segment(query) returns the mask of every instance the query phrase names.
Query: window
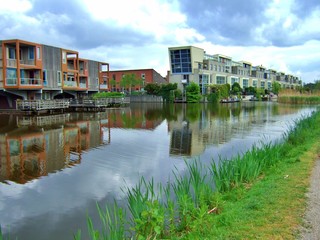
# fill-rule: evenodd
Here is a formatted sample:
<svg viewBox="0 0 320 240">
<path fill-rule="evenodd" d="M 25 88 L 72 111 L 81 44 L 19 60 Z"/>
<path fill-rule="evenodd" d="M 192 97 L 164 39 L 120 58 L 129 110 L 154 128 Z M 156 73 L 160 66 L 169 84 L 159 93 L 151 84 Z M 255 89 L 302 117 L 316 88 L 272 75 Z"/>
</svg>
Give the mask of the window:
<svg viewBox="0 0 320 240">
<path fill-rule="evenodd" d="M 245 88 L 249 87 L 249 80 L 247 79 L 243 79 L 243 88 Z"/>
<path fill-rule="evenodd" d="M 226 79 L 225 76 L 216 76 L 216 80 L 217 84 L 225 84 L 226 83 Z"/>
<path fill-rule="evenodd" d="M 253 87 L 257 88 L 257 80 L 253 80 L 253 81 L 252 83 Z"/>
<path fill-rule="evenodd" d="M 231 85 L 232 85 L 237 82 L 238 84 L 239 80 L 239 79 L 235 77 L 231 77 Z"/>
<path fill-rule="evenodd" d="M 57 71 L 57 80 L 58 86 L 61 86 L 61 82 L 62 80 L 61 76 L 61 72 L 59 71 Z"/>
<path fill-rule="evenodd" d="M 34 47 L 29 47 L 28 50 L 28 59 L 30 60 L 34 60 Z"/>
<path fill-rule="evenodd" d="M 43 70 L 43 85 L 46 86 L 47 86 L 47 70 Z"/>
<path fill-rule="evenodd" d="M 263 81 L 261 81 L 261 88 L 263 88 L 264 90 L 265 86 L 265 82 Z"/>
<path fill-rule="evenodd" d="M 268 81 L 267 85 L 268 83 L 268 90 L 271 90 L 272 88 L 272 83 Z"/>
<path fill-rule="evenodd" d="M 64 50 L 62 53 L 62 61 L 65 65 L 66 61 L 66 53 Z"/>
<path fill-rule="evenodd" d="M 38 60 L 41 59 L 41 51 L 40 47 L 37 47 L 36 49 L 37 53 L 36 51 L 37 57 Z"/>
<path fill-rule="evenodd" d="M 16 59 L 15 48 L 8 48 L 8 58 L 11 59 Z"/>
<path fill-rule="evenodd" d="M 172 72 L 173 73 L 190 73 L 192 72 L 191 65 L 191 58 L 190 49 L 181 49 L 179 50 L 174 50 L 170 51 L 171 66 Z"/>
<path fill-rule="evenodd" d="M 144 81 L 145 77 L 145 73 L 142 73 L 141 76 L 141 77 Z"/>
</svg>

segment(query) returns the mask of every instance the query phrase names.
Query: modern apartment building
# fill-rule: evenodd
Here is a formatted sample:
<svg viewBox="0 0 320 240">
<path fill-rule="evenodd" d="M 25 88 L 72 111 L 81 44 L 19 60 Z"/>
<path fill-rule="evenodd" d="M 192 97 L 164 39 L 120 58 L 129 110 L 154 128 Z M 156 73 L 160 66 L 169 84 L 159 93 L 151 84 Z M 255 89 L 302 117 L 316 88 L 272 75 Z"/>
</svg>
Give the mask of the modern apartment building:
<svg viewBox="0 0 320 240">
<path fill-rule="evenodd" d="M 122 87 L 120 83 L 124 76 L 127 75 L 132 74 L 136 77 L 135 78 L 140 80 L 140 84 L 130 87 L 132 88 L 131 90 L 139 91 L 144 89 L 144 88 L 147 84 L 152 83 L 162 84 L 167 83 L 166 79 L 159 74 L 158 72 L 153 69 L 135 69 L 133 70 L 119 70 L 109 71 L 110 81 L 110 83 L 108 87 L 108 90 L 113 91 L 122 91 L 124 90 L 129 91 L 128 86 L 126 87 Z"/>
<path fill-rule="evenodd" d="M 0 41 L 0 108 L 14 108 L 16 99 L 30 100 L 41 99 L 72 98 L 81 98 L 100 91 L 105 91 L 108 89 L 109 69 L 109 64 L 102 62 L 80 58 L 77 51 L 65 49 L 17 39 Z"/>
<path fill-rule="evenodd" d="M 231 57 L 219 54 L 211 55 L 207 54 L 204 49 L 192 46 L 169 47 L 169 59 L 170 63 L 169 82 L 178 84 L 178 88 L 182 90 L 191 82 L 197 83 L 200 87 L 202 94 L 206 94 L 208 90 L 208 85 L 213 84 L 225 84 L 227 83 L 231 85 L 236 82 L 238 82 L 242 88 L 253 87 L 272 90 L 272 81 L 278 81 L 283 88 L 289 88 L 293 89 L 301 85 L 301 81 L 298 77 L 280 72 L 272 69 L 268 69 L 263 66 L 253 66 L 252 63 L 245 61 L 233 61 Z"/>
</svg>

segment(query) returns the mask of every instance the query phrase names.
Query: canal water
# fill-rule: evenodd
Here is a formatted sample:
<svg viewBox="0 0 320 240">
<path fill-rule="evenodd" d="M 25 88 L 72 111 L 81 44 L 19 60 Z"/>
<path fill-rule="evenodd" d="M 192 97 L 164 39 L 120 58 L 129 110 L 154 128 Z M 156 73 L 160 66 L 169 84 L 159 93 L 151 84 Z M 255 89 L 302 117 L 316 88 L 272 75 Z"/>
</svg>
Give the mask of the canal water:
<svg viewBox="0 0 320 240">
<path fill-rule="evenodd" d="M 278 140 L 293 125 L 295 121 L 310 114 L 315 108 L 306 106 L 292 106 L 269 102 L 250 102 L 214 105 L 182 104 L 138 104 L 125 108 L 109 110 L 97 113 L 68 113 L 57 115 L 31 117 L 10 115 L 0 115 L 0 225 L 5 236 L 10 235 L 10 239 L 27 240 L 45 239 L 50 240 L 72 239 L 79 228 L 85 237 L 87 231 L 86 216 L 92 216 L 94 223 L 98 222 L 96 203 L 102 205 L 116 198 L 118 202 L 125 198 L 125 187 L 134 187 L 142 176 L 148 180 L 152 178 L 157 182 L 168 182 L 174 168 L 183 173 L 186 161 L 201 161 L 205 163 L 220 157 L 227 157 L 244 152 L 254 144 Z"/>
</svg>

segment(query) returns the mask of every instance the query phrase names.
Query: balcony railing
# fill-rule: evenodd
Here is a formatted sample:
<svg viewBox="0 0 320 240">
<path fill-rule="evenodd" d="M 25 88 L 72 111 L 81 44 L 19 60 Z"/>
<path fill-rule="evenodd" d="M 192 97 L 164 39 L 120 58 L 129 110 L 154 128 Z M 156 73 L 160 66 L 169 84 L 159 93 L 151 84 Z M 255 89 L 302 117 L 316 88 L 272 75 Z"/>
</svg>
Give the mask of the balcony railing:
<svg viewBox="0 0 320 240">
<path fill-rule="evenodd" d="M 20 64 L 27 65 L 33 65 L 31 66 L 35 65 L 35 60 L 34 59 L 30 59 L 26 60 L 22 59 L 24 60 L 20 60 Z"/>
<path fill-rule="evenodd" d="M 9 86 L 17 86 L 17 78 L 6 78 L 6 85 Z"/>
<path fill-rule="evenodd" d="M 79 83 L 79 87 L 82 88 L 87 88 L 86 83 Z"/>
<path fill-rule="evenodd" d="M 34 78 L 21 78 L 21 80 L 20 84 L 23 86 L 40 86 L 42 85 L 41 80 L 42 79 Z"/>
<path fill-rule="evenodd" d="M 64 81 L 64 87 L 77 87 L 77 82 L 73 81 Z"/>
<path fill-rule="evenodd" d="M 17 63 L 16 59 L 7 59 L 7 67 L 12 67 L 16 68 L 17 67 Z"/>
</svg>

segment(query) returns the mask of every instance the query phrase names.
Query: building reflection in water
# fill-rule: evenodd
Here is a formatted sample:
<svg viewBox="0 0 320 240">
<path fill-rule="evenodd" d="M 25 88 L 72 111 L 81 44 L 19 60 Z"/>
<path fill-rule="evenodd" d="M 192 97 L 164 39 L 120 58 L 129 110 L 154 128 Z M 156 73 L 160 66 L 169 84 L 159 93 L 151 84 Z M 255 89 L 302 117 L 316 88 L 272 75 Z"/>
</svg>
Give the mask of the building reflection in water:
<svg viewBox="0 0 320 240">
<path fill-rule="evenodd" d="M 114 109 L 106 112 L 84 113 L 69 113 L 57 115 L 43 116 L 18 116 L 14 118 L 11 115 L 4 123 L 0 124 L 0 182 L 12 181 L 23 184 L 29 181 L 64 169 L 81 163 L 82 154 L 88 151 L 111 143 L 111 128 L 154 130 L 162 121 L 162 116 L 154 117 L 150 120 L 147 115 L 152 111 L 161 112 L 158 105 L 153 108 L 147 108 L 136 106 L 130 108 Z"/>
<path fill-rule="evenodd" d="M 110 131 L 102 131 L 107 125 L 107 119 L 97 120 L 92 121 L 84 120 L 72 121 L 70 114 L 60 114 L 62 115 L 42 116 L 31 117 L 21 116 L 17 117 L 15 123 L 17 127 L 16 129 L 0 134 L 0 149 L 1 153 L 0 178 L 0 182 L 11 181 L 23 184 L 33 179 L 41 177 L 68 167 L 81 163 L 81 153 L 90 149 L 101 145 L 110 143 L 110 136 L 105 136 Z"/>
<path fill-rule="evenodd" d="M 241 139 L 249 135 L 252 130 L 256 128 L 255 132 L 259 132 L 259 128 L 263 128 L 267 122 L 274 121 L 274 116 L 293 113 L 297 112 L 299 108 L 290 108 L 276 104 L 270 103 L 253 103 L 234 104 L 222 104 L 214 106 L 213 105 L 197 104 L 174 105 L 170 111 L 175 117 L 168 120 L 168 128 L 171 136 L 170 147 L 170 155 L 193 157 L 201 155 L 208 146 L 217 146 L 222 145 L 236 138 Z"/>
</svg>

